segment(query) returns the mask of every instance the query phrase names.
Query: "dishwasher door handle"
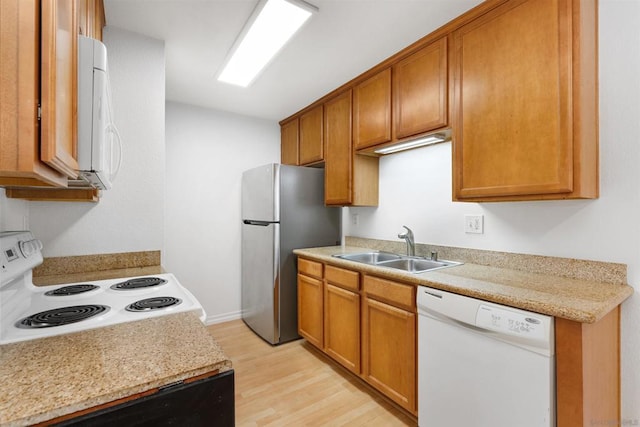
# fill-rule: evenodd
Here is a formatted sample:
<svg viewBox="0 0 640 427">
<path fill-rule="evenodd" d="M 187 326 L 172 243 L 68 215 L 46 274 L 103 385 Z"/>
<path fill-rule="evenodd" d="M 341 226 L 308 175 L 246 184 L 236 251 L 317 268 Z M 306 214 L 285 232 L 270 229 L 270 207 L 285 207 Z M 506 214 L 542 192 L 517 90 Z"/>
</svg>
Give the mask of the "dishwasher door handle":
<svg viewBox="0 0 640 427">
<path fill-rule="evenodd" d="M 484 334 L 490 334 L 495 335 L 495 333 L 486 329 L 478 327 L 472 324 L 458 320 L 442 314 L 438 312 L 424 307 L 420 307 L 418 313 L 420 315 L 424 316 L 447 323 L 453 325 L 468 329 L 472 331 Z"/>
</svg>

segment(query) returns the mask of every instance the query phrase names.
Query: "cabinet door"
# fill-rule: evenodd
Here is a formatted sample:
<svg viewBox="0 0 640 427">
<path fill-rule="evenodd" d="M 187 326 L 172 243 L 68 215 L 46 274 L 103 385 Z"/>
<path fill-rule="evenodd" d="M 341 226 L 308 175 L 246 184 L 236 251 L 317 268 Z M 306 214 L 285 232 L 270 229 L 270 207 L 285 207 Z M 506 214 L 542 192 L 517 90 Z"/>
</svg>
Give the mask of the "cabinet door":
<svg viewBox="0 0 640 427">
<path fill-rule="evenodd" d="M 324 351 L 348 369 L 356 374 L 360 374 L 360 296 L 356 293 L 333 285 L 327 281 L 325 289 L 324 310 Z"/>
<path fill-rule="evenodd" d="M 92 38 L 102 41 L 102 30 L 104 27 L 105 20 L 104 11 L 104 4 L 103 0 L 87 0 L 89 3 L 88 11 L 89 27 L 90 32 Z"/>
<path fill-rule="evenodd" d="M 321 349 L 323 348 L 323 281 L 300 274 L 298 274 L 298 331 L 308 342 Z"/>
<path fill-rule="evenodd" d="M 445 127 L 448 123 L 447 37 L 444 37 L 438 41 L 434 42 L 405 58 L 393 66 L 393 86 L 395 138 L 399 139 Z"/>
<path fill-rule="evenodd" d="M 40 95 L 39 80 L 40 71 L 39 46 L 40 23 L 39 14 L 40 7 L 38 1 L 0 1 L 0 31 L 2 39 L 0 43 L 0 96 L 0 186 L 42 186 L 51 185 L 63 188 L 67 183 L 67 177 L 40 161 L 40 140 L 37 114 Z"/>
<path fill-rule="evenodd" d="M 362 344 L 362 369 L 365 380 L 403 407 L 415 414 L 416 410 L 416 373 L 416 319 L 413 313 L 370 298 L 365 296 L 363 305 Z"/>
<path fill-rule="evenodd" d="M 76 121 L 77 97 L 76 93 L 77 81 L 77 30 L 75 0 L 42 0 L 41 5 L 41 108 L 42 112 L 40 149 L 42 161 L 71 178 L 77 178 L 77 125 Z"/>
<path fill-rule="evenodd" d="M 76 6 L 77 24 L 78 30 L 78 34 L 88 37 L 91 37 L 91 33 L 92 31 L 90 27 L 92 23 L 89 17 L 90 12 L 89 9 L 91 0 L 75 0 Z"/>
<path fill-rule="evenodd" d="M 323 134 L 323 106 L 320 105 L 305 113 L 300 116 L 299 137 L 299 161 L 300 165 L 304 165 L 319 162 L 324 160 Z"/>
<path fill-rule="evenodd" d="M 325 204 L 330 205 L 341 205 L 350 204 L 353 200 L 353 157 L 351 135 L 351 90 L 325 104 L 325 118 L 324 122 L 326 147 L 325 174 Z"/>
<path fill-rule="evenodd" d="M 354 134 L 353 139 L 356 150 L 391 141 L 391 69 L 388 68 L 356 86 L 354 89 L 354 104 L 353 108 L 354 122 Z"/>
<path fill-rule="evenodd" d="M 574 128 L 579 129 L 584 118 L 573 115 L 583 111 L 598 111 L 592 106 L 574 110 L 572 96 L 590 103 L 595 100 L 595 82 L 589 88 L 581 83 L 578 69 L 589 63 L 587 59 L 572 62 L 573 55 L 588 54 L 587 48 L 572 51 L 572 46 L 580 44 L 582 27 L 571 21 L 582 5 L 573 10 L 570 0 L 521 0 L 507 2 L 453 32 L 454 126 L 453 144 L 454 160 L 454 197 L 458 199 L 481 199 L 486 197 L 555 194 L 557 198 L 569 197 L 574 188 L 574 154 L 591 156 L 575 163 L 587 173 L 597 175 L 597 155 L 584 152 L 574 137 Z M 592 131 L 583 136 L 597 142 L 597 120 L 591 123 Z M 584 10 L 595 10 L 592 2 L 585 2 Z M 596 27 L 595 19 L 590 28 L 592 37 Z M 591 74 L 595 73 L 595 65 L 592 57 Z"/>
<path fill-rule="evenodd" d="M 281 126 L 281 164 L 298 165 L 298 146 L 299 142 L 298 137 L 299 134 L 298 129 L 299 120 L 297 118 L 286 123 Z"/>
</svg>

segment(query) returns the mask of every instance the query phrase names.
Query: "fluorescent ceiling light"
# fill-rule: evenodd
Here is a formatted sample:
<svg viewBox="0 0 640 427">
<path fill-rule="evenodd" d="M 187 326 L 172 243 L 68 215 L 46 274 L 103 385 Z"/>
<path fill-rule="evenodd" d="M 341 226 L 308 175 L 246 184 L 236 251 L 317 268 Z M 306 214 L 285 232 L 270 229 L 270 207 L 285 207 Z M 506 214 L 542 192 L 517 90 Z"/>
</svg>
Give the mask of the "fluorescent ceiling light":
<svg viewBox="0 0 640 427">
<path fill-rule="evenodd" d="M 249 86 L 260 72 L 282 48 L 285 44 L 310 17 L 318 9 L 314 6 L 300 0 L 260 0 L 253 13 L 240 34 L 225 61 L 225 65 L 218 77 L 219 81 L 245 87 Z"/>
<path fill-rule="evenodd" d="M 375 153 L 382 154 L 388 154 L 406 150 L 436 143 L 443 142 L 446 140 L 446 136 L 443 134 L 434 134 L 421 138 L 397 144 L 384 147 L 374 150 Z"/>
</svg>

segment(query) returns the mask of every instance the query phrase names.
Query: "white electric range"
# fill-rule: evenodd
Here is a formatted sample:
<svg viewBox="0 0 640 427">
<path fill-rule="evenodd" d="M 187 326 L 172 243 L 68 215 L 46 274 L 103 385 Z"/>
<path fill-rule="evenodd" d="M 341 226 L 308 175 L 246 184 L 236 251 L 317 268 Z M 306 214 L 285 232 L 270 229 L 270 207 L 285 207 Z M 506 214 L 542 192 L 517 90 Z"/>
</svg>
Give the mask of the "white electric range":
<svg viewBox="0 0 640 427">
<path fill-rule="evenodd" d="M 32 280 L 32 269 L 43 262 L 41 242 L 28 231 L 0 233 L 0 345 L 76 332 L 176 313 L 195 311 L 203 322 L 206 316 L 204 309 L 193 295 L 181 285 L 174 275 L 168 273 L 146 276 L 73 283 L 51 286 L 34 286 Z"/>
</svg>

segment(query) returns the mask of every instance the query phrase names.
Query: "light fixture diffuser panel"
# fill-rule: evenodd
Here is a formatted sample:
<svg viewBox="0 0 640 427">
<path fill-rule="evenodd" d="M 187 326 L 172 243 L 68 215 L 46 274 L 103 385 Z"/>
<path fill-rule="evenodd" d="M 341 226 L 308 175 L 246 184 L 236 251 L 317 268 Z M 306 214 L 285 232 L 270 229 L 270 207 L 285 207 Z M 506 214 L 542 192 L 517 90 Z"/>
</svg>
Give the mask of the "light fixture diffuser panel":
<svg viewBox="0 0 640 427">
<path fill-rule="evenodd" d="M 394 144 L 381 148 L 374 150 L 375 153 L 380 154 L 389 154 L 397 152 L 411 149 L 433 144 L 445 141 L 446 138 L 445 135 L 440 134 L 428 135 L 430 136 L 422 137 L 417 139 L 399 143 Z"/>
<path fill-rule="evenodd" d="M 310 17 L 316 8 L 304 2 L 294 2 L 287 0 L 261 0 L 233 47 L 230 55 L 225 62 L 225 66 L 218 77 L 219 81 L 245 87 L 249 86 L 257 76 Z"/>
</svg>

